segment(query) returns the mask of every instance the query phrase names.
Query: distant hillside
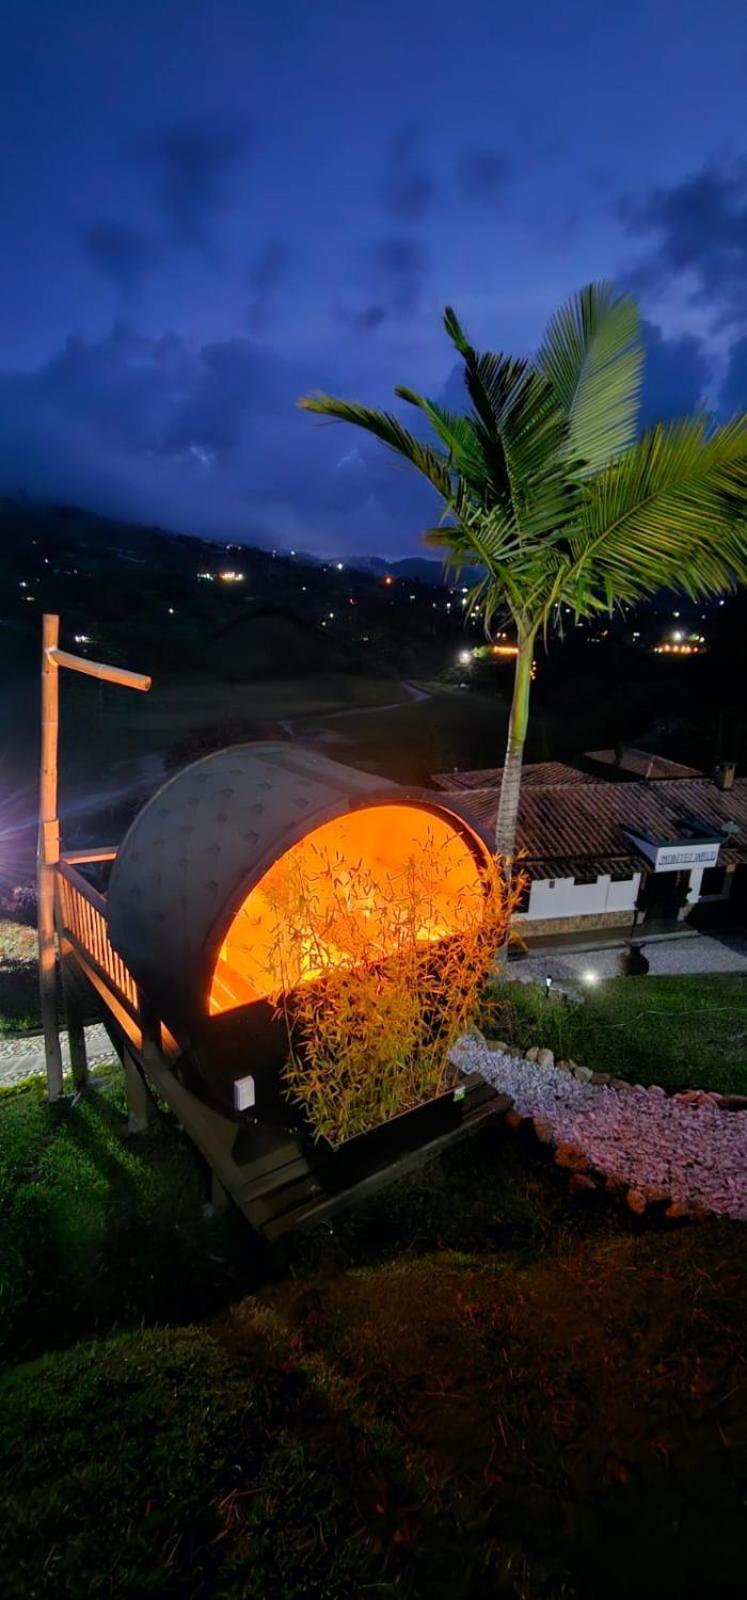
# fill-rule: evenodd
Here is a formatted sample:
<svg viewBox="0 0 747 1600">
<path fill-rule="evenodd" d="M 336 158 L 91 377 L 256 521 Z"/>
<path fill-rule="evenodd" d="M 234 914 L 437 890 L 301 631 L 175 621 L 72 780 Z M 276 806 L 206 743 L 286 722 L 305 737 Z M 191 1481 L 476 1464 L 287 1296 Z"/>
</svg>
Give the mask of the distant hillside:
<svg viewBox="0 0 747 1600">
<path fill-rule="evenodd" d="M 230 676 L 250 670 L 240 664 L 244 647 L 268 676 L 288 676 L 292 658 L 307 672 L 318 659 L 320 670 L 435 673 L 452 664 L 465 637 L 460 601 L 443 589 L 440 564 L 423 559 L 391 564 L 372 559 L 368 567 L 204 539 L 98 517 L 79 509 L 7 499 L 0 501 L 0 669 L 13 675 L 30 670 L 37 656 L 41 611 L 60 612 L 64 643 L 116 662 L 135 661 L 148 670 Z M 262 608 L 280 608 L 287 621 L 265 619 L 260 629 L 255 619 Z"/>
<path fill-rule="evenodd" d="M 368 571 L 382 577 L 389 574 L 402 578 L 412 578 L 424 583 L 448 587 L 454 584 L 454 577 L 450 576 L 444 564 L 440 560 L 424 557 L 410 557 L 388 562 L 379 556 L 351 557 L 349 564 L 357 569 Z M 477 568 L 465 568 L 458 582 L 470 585 L 478 581 L 481 574 Z"/>
<path fill-rule="evenodd" d="M 298 679 L 319 674 L 358 674 L 370 669 L 372 665 L 361 648 L 355 649 L 349 642 L 336 638 L 331 631 L 318 628 L 287 607 L 260 603 L 220 628 L 208 643 L 209 656 L 215 672 L 235 683 L 267 679 L 269 663 L 275 680 Z"/>
</svg>

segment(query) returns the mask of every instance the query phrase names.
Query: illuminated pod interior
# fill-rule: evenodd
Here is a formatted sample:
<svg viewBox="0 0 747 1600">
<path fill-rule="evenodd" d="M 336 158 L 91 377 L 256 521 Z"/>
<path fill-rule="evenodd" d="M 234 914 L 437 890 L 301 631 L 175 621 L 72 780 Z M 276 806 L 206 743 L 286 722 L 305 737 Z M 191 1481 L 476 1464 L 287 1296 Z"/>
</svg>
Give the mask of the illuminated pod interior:
<svg viewBox="0 0 747 1600">
<path fill-rule="evenodd" d="M 473 834 L 469 839 L 444 817 L 413 804 L 387 804 L 362 809 L 318 826 L 279 858 L 240 904 L 221 947 L 209 989 L 209 1013 L 218 1014 L 266 997 L 271 999 L 336 968 L 387 959 L 409 938 L 431 943 L 474 927 L 484 907 L 485 881 L 479 865 L 488 861 L 487 850 Z"/>
</svg>

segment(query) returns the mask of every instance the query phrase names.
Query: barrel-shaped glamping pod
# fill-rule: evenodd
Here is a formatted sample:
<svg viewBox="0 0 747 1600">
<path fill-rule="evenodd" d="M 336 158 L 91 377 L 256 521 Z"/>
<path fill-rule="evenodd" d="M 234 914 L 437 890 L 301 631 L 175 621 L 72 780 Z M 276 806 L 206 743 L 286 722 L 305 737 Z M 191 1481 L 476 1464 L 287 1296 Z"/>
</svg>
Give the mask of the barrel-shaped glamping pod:
<svg viewBox="0 0 747 1600">
<path fill-rule="evenodd" d="M 262 1120 L 288 1122 L 289 1111 L 281 1091 L 280 1070 L 287 1055 L 287 1034 L 278 1014 L 278 997 L 341 962 L 365 961 L 385 955 L 394 904 L 417 854 L 429 863 L 429 882 L 419 937 L 434 944 L 460 931 L 466 908 L 484 895 L 489 851 L 486 841 L 436 794 L 410 790 L 285 743 L 260 743 L 231 747 L 207 756 L 172 777 L 140 811 L 119 849 L 109 884 L 108 917 L 111 942 L 184 1052 L 184 1071 L 198 1072 L 204 1095 L 228 1109 L 246 1103 L 234 1086 L 251 1078 L 255 1114 Z M 338 915 L 347 875 L 352 886 L 345 917 Z"/>
</svg>

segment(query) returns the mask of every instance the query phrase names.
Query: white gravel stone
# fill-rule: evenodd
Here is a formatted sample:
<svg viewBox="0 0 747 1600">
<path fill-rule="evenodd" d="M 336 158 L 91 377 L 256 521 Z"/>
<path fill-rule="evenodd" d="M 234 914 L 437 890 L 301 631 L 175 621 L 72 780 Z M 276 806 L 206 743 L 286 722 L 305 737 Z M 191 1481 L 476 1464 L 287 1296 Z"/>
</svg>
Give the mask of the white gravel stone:
<svg viewBox="0 0 747 1600">
<path fill-rule="evenodd" d="M 41 1035 L 0 1037 L 0 1087 L 9 1087 L 33 1075 L 42 1074 L 46 1071 L 43 1039 Z M 88 1060 L 90 1065 L 114 1063 L 117 1059 L 106 1030 L 101 1024 L 93 1024 L 85 1029 Z M 69 1046 L 66 1032 L 61 1031 L 61 1044 L 64 1070 L 69 1070 Z"/>
<path fill-rule="evenodd" d="M 580 1146 L 592 1168 L 637 1190 L 663 1189 L 676 1201 L 747 1221 L 747 1111 L 723 1112 L 713 1100 L 685 1102 L 635 1086 L 638 1092 L 582 1082 L 568 1073 L 544 1069 L 526 1059 L 493 1050 L 465 1038 L 456 1045 L 451 1059 L 465 1071 L 476 1072 L 512 1098 L 516 1112 L 524 1117 L 540 1118 L 551 1126 L 556 1141 Z"/>
</svg>

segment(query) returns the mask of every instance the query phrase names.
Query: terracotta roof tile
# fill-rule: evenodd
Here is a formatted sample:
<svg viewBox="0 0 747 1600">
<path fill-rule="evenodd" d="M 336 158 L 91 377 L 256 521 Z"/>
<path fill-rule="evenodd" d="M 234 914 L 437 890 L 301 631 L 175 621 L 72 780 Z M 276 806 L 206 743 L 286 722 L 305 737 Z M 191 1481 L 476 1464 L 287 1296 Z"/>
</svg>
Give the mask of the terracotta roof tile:
<svg viewBox="0 0 747 1600">
<path fill-rule="evenodd" d="M 572 862 L 587 861 L 589 857 L 604 858 L 609 864 L 635 855 L 635 848 L 625 828 L 659 839 L 679 838 L 683 825 L 696 820 L 717 833 L 733 822 L 741 830 L 728 840 L 729 858 L 747 860 L 747 779 L 736 779 L 731 790 L 721 791 L 709 778 L 687 779 L 614 783 L 607 781 L 585 785 L 558 785 L 524 789 L 521 795 L 517 848 L 525 853 L 528 865 L 535 861 L 554 864 L 549 876 L 573 875 Z M 451 791 L 453 808 L 490 830 L 495 824 L 498 797 L 495 789 Z M 562 862 L 568 864 L 568 874 L 561 871 Z"/>
<path fill-rule="evenodd" d="M 522 773 L 522 783 L 525 788 L 561 784 L 590 784 L 596 781 L 593 777 L 561 762 L 549 761 L 525 764 Z M 500 788 L 503 772 L 501 767 L 433 774 L 432 782 L 439 788 L 449 790 L 494 790 Z"/>
<path fill-rule="evenodd" d="M 702 777 L 702 773 L 697 769 L 658 755 L 634 748 L 625 748 L 618 759 L 615 749 L 608 749 L 586 752 L 584 759 L 604 768 L 608 768 L 650 781 L 672 780 L 696 777 Z"/>
</svg>

